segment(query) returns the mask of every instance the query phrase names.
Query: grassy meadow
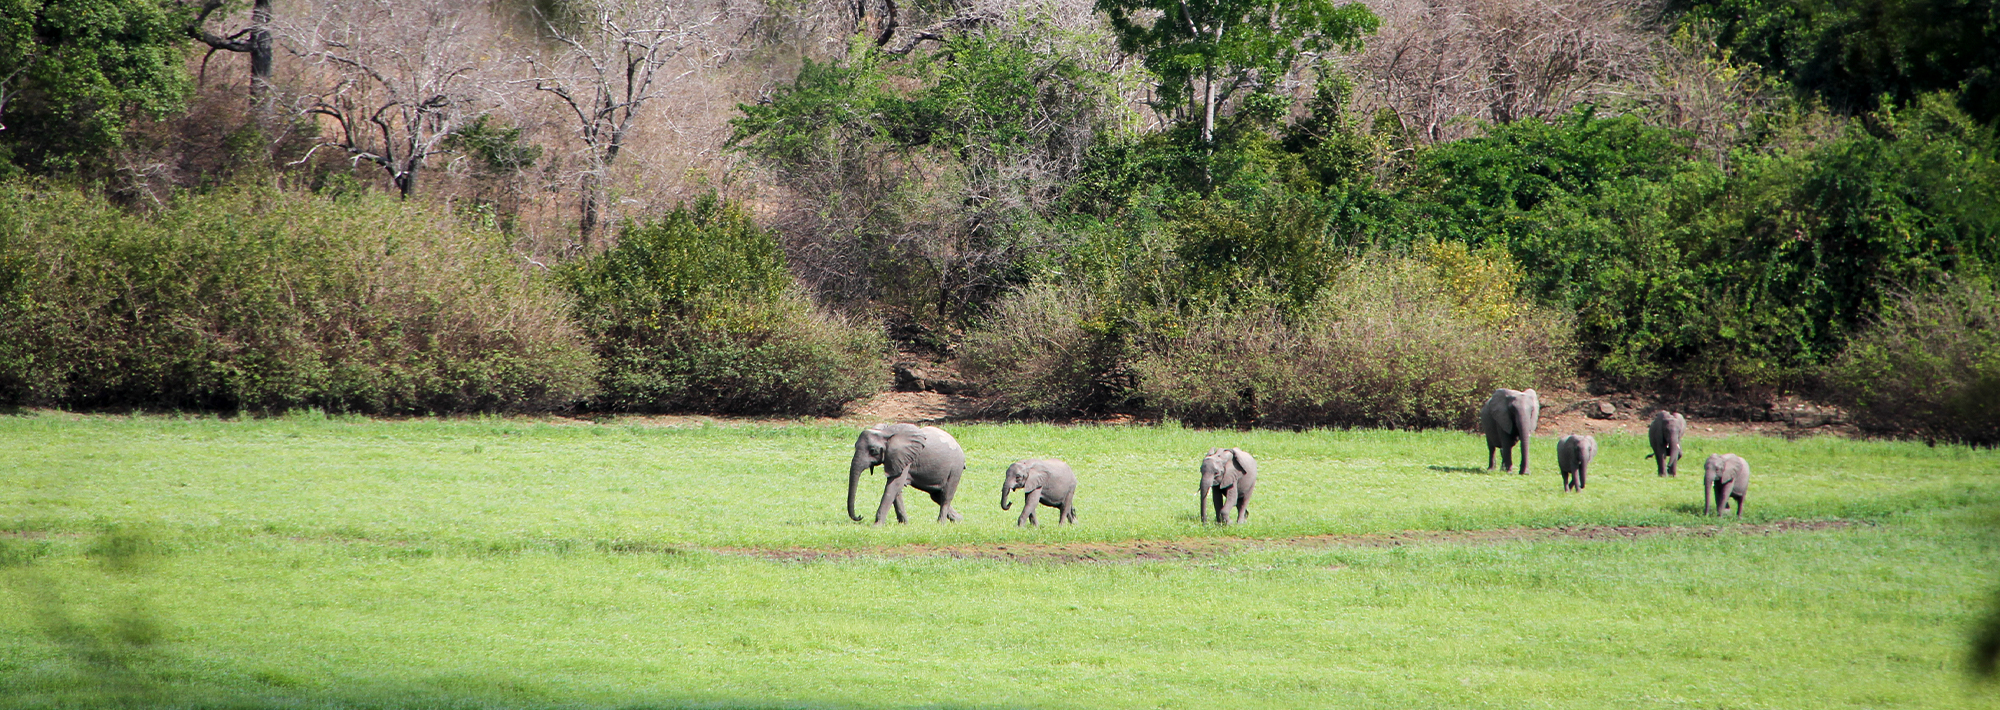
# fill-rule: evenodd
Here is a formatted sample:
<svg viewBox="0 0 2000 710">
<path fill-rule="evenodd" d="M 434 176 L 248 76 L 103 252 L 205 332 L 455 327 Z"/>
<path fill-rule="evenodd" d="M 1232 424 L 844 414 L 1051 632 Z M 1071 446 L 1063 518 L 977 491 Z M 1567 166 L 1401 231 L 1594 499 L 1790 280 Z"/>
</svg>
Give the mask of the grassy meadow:
<svg viewBox="0 0 2000 710">
<path fill-rule="evenodd" d="M 1657 479 L 1642 436 L 1604 435 L 1588 491 L 1563 494 L 1549 436 L 1537 440 L 1532 476 L 1486 473 L 1483 439 L 1456 431 L 1208 431 L 1171 427 L 950 426 L 970 458 L 956 505 L 966 522 L 940 527 L 927 496 L 910 497 L 911 525 L 871 528 L 844 516 L 845 473 L 855 428 L 824 423 L 656 427 L 501 419 L 436 419 L 83 417 L 42 413 L 0 418 L 0 423 L 0 707 L 1153 708 L 1235 707 L 1710 708 L 1952 708 L 2000 705 L 2000 688 L 1965 680 L 1967 632 L 2000 587 L 2000 452 L 1916 443 L 1751 437 L 1690 439 L 1681 478 Z M 1178 540 L 1211 536 L 1249 538 L 1224 555 L 1174 560 L 1067 563 L 874 554 L 873 547 Z M 1721 527 L 1718 534 L 1365 547 L 1288 544 L 1306 535 L 1579 525 Z M 994 500 L 1005 464 L 1031 455 L 1063 457 L 1079 471 L 1079 525 L 1020 530 Z M 1195 462 L 1209 446 L 1240 445 L 1257 455 L 1261 474 L 1249 524 L 1223 529 L 1195 520 Z M 1745 455 L 1754 471 L 1743 523 L 1700 518 L 1699 460 L 1724 450 Z M 1838 529 L 1736 535 L 1731 528 L 1787 520 L 1850 520 Z M 865 480 L 856 508 L 872 516 L 880 479 Z M 796 548 L 842 553 L 813 559 L 755 553 Z"/>
</svg>

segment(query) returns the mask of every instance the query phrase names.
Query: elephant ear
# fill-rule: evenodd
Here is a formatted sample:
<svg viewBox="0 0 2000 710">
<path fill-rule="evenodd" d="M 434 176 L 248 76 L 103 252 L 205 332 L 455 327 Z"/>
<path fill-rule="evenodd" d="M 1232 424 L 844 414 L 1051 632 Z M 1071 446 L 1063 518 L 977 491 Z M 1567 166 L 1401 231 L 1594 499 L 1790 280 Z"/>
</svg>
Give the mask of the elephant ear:
<svg viewBox="0 0 2000 710">
<path fill-rule="evenodd" d="M 1022 490 L 1027 491 L 1034 491 L 1045 487 L 1048 475 L 1047 470 L 1037 467 L 1028 470 L 1023 482 Z"/>
<path fill-rule="evenodd" d="M 893 474 L 899 474 L 909 470 L 916 460 L 922 448 L 920 439 L 916 439 L 912 437 L 902 437 L 892 441 L 886 446 L 884 455 L 882 459 L 884 465 L 888 467 Z"/>
</svg>

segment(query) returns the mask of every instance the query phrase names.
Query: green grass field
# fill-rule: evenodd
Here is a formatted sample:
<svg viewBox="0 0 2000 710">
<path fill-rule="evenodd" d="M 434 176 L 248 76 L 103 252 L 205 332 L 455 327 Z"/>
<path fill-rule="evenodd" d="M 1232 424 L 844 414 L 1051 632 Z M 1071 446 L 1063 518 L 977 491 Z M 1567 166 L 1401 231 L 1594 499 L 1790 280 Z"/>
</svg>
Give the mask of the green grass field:
<svg viewBox="0 0 2000 710">
<path fill-rule="evenodd" d="M 1963 669 L 1969 630 L 2000 587 L 2000 452 L 1908 443 L 1766 438 L 1691 439 L 1680 479 L 1655 478 L 1642 437 L 1604 436 L 1588 491 L 1562 494 L 1550 438 L 1537 439 L 1534 476 L 1486 473 L 1483 439 L 1463 432 L 1226 432 L 1163 427 L 951 426 L 970 457 L 956 525 L 935 525 L 935 505 L 915 494 L 910 525 L 874 529 L 844 517 L 845 474 L 855 429 L 820 424 L 655 428 L 492 419 L 389 421 L 307 417 L 265 420 L 81 417 L 45 413 L 0 418 L 0 707 L 1132 708 L 1265 707 L 1674 708 L 1947 708 L 2000 706 L 2000 688 L 1968 681 Z M 1235 537 L 1225 554 L 1164 561 L 1027 562 L 906 554 L 911 545 L 994 547 L 1031 542 L 1102 543 Z M 1060 456 L 1079 471 L 1079 526 L 1020 530 L 994 500 L 1005 464 L 1028 456 Z M 1291 543 L 1307 535 L 1590 525 L 1720 527 L 1718 533 L 1368 547 Z M 1240 445 L 1259 456 L 1259 485 L 1250 524 L 1220 530 L 1195 520 L 1195 463 L 1216 445 Z M 1754 466 L 1744 521 L 1700 518 L 1699 461 L 1729 450 Z M 1733 531 L 1780 521 L 1852 521 L 1834 530 L 1742 534 Z M 797 548 L 840 553 L 814 558 L 756 553 Z M 857 496 L 871 514 L 880 479 Z"/>
</svg>

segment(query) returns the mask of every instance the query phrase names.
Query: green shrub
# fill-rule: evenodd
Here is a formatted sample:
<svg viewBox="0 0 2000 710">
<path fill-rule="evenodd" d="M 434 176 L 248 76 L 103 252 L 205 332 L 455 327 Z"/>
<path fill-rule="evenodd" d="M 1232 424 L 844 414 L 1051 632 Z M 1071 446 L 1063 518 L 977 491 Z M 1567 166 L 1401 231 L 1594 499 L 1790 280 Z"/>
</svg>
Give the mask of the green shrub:
<svg viewBox="0 0 2000 710">
<path fill-rule="evenodd" d="M 1189 310 L 1192 315 L 1163 317 L 1156 311 L 1137 309 L 1124 316 L 1081 287 L 1038 284 L 1003 299 L 987 322 L 961 348 L 969 374 L 999 395 L 1005 407 L 1018 412 L 1062 414 L 1120 409 L 1147 411 L 1206 425 L 1321 426 L 1467 426 L 1482 399 L 1496 387 L 1544 387 L 1566 380 L 1572 367 L 1567 320 L 1508 293 L 1504 309 L 1492 302 L 1489 291 L 1467 289 L 1468 282 L 1517 280 L 1509 262 L 1472 264 L 1478 257 L 1444 248 L 1435 260 L 1376 254 L 1331 265 L 1333 275 L 1314 302 L 1302 309 L 1289 308 L 1287 296 L 1249 293 Z"/>
<path fill-rule="evenodd" d="M 1083 289 L 1039 282 L 999 300 L 983 326 L 969 333 L 958 349 L 967 376 L 996 395 L 996 408 L 1013 414 L 1068 414 L 1106 411 L 1124 403 L 1131 393 L 1122 363 L 1127 360 L 1113 322 L 1105 311 L 1103 300 Z"/>
<path fill-rule="evenodd" d="M 2000 290 L 1989 282 L 1971 278 L 1923 295 L 1906 294 L 1896 299 L 1885 317 L 1853 339 L 1828 371 L 1835 396 L 1851 408 L 1857 424 L 1868 430 L 1889 433 L 1910 433 L 1926 437 L 1986 445 L 2000 444 Z"/>
<path fill-rule="evenodd" d="M 155 218 L 133 216 L 78 190 L 14 183 L 0 186 L 0 400 L 33 405 L 271 411 L 310 407 L 339 412 L 398 413 L 546 410 L 560 408 L 589 393 L 595 362 L 566 315 L 564 299 L 528 273 L 498 235 L 461 225 L 436 210 L 381 197 L 334 201 L 266 189 L 240 188 L 180 200 Z"/>
<path fill-rule="evenodd" d="M 887 381 L 882 336 L 819 310 L 795 288 L 773 234 L 757 227 L 741 209 L 710 195 L 652 222 L 627 226 L 615 248 L 565 266 L 563 280 L 577 296 L 576 315 L 604 363 L 596 406 L 619 411 L 690 411 L 737 414 L 833 414 L 846 402 L 879 391 Z"/>
<path fill-rule="evenodd" d="M 1469 426 L 1480 402 L 1496 387 L 1545 387 L 1566 379 L 1572 367 L 1567 323 L 1555 313 L 1516 302 L 1517 316 L 1496 320 L 1489 305 L 1462 300 L 1450 279 L 1456 266 L 1378 254 L 1350 261 L 1335 278 L 1316 307 L 1298 317 L 1284 318 L 1273 308 L 1247 312 L 1209 311 L 1189 320 L 1185 326 L 1148 337 L 1134 366 L 1139 390 L 1147 403 L 1166 415 L 1201 424 L 1241 423 L 1274 426 Z"/>
</svg>

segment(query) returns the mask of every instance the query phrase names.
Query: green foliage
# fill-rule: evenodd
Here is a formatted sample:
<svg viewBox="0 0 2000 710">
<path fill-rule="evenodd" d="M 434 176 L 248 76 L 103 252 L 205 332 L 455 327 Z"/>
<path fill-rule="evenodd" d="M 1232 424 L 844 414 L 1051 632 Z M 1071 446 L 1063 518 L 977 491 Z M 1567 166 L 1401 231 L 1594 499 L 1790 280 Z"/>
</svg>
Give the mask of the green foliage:
<svg viewBox="0 0 2000 710">
<path fill-rule="evenodd" d="M 185 7 L 152 0 L 0 0 L 0 126 L 0 152 L 18 165 L 36 173 L 69 173 L 79 169 L 120 145 L 130 111 L 160 117 L 181 107 L 190 88 L 181 50 Z"/>
<path fill-rule="evenodd" d="M 479 170 L 488 174 L 507 174 L 530 168 L 541 156 L 544 147 L 522 141 L 523 128 L 503 126 L 489 114 L 482 115 L 470 124 L 454 132 L 444 141 L 445 148 L 468 154 L 474 158 Z"/>
<path fill-rule="evenodd" d="M 1310 269 L 1309 290 L 1287 292 L 1283 281 L 1243 278 L 1259 259 L 1242 255 L 1218 265 L 1189 261 L 1185 254 L 1212 255 L 1213 240 L 1168 235 L 1182 257 L 1148 265 L 1126 262 L 1077 280 L 1100 286 L 1040 285 L 1004 300 L 961 348 L 970 373 L 988 383 L 1009 409 L 1054 414 L 1136 408 L 1196 423 L 1277 426 L 1464 426 L 1482 398 L 1497 386 L 1546 387 L 1567 380 L 1572 352 L 1568 325 L 1559 314 L 1524 303 L 1511 287 L 1511 270 L 1503 254 L 1482 257 L 1443 247 L 1431 261 L 1380 254 L 1355 257 L 1326 252 L 1320 242 L 1307 255 L 1283 251 L 1265 256 L 1289 269 Z"/>
<path fill-rule="evenodd" d="M 1968 279 L 1922 295 L 1907 294 L 1895 299 L 1881 320 L 1855 337 L 1829 368 L 1834 395 L 1852 408 L 1857 423 L 1870 430 L 1991 446 L 2000 443 L 2000 380 L 2000 288 L 1989 282 Z"/>
<path fill-rule="evenodd" d="M 1310 311 L 1283 318 L 1274 310 L 1214 310 L 1188 319 L 1184 326 L 1144 337 L 1143 354 L 1133 366 L 1144 399 L 1169 416 L 1196 423 L 1307 427 L 1312 426 L 1469 427 L 1479 404 L 1496 387 L 1545 388 L 1564 382 L 1570 371 L 1568 328 L 1555 313 L 1538 310 L 1497 322 L 1464 307 L 1460 282 L 1440 278 L 1451 271 L 1413 259 L 1377 255 L 1348 261 L 1327 283 L 1327 296 Z M 1513 311 L 1530 311 L 1510 291 L 1503 301 Z"/>
<path fill-rule="evenodd" d="M 858 41 L 844 62 L 807 62 L 791 85 L 779 87 L 763 104 L 739 106 L 744 116 L 732 121 L 731 145 L 768 169 L 803 204 L 802 217 L 782 227 L 795 240 L 816 245 L 794 264 L 812 290 L 837 302 L 869 301 L 920 331 L 949 332 L 960 327 L 1002 289 L 1023 282 L 1053 238 L 1048 210 L 1097 138 L 1119 121 L 1119 75 L 1102 56 L 1100 36 L 1063 28 L 1032 7 L 1023 7 L 998 26 L 951 35 L 936 52 L 897 57 Z"/>
<path fill-rule="evenodd" d="M 559 409 L 587 394 L 595 363 L 565 316 L 561 298 L 525 272 L 497 235 L 468 228 L 425 208 L 365 196 L 337 203 L 290 193 L 242 187 L 182 199 L 153 219 L 122 214 L 99 197 L 70 189 L 12 182 L 0 187 L 0 400 L 37 406 L 167 408 L 271 412 L 299 408 L 388 414 Z"/>
<path fill-rule="evenodd" d="M 1979 121 L 1991 124 L 2000 119 L 2000 4 L 1990 0 L 1682 0 L 1681 26 L 1708 25 L 1716 27 L 1719 42 L 1738 56 L 1766 67 L 1800 90 L 1843 112 L 1858 114 L 1910 103 L 1931 92 L 1956 92 L 1960 108 Z"/>
<path fill-rule="evenodd" d="M 1939 96 L 1902 111 L 1888 110 L 1873 118 L 1883 135 L 1854 128 L 1838 139 L 1807 151 L 1742 156 L 1731 175 L 1703 163 L 1682 163 L 1674 175 L 1612 182 L 1597 195 L 1567 193 L 1518 217 L 1508 246 L 1529 274 L 1532 291 L 1577 310 L 1579 336 L 1597 374 L 1631 384 L 1743 390 L 1801 385 L 1840 350 L 1855 330 L 1881 312 L 1883 295 L 1903 288 L 1923 288 L 1953 273 L 1985 273 L 2000 257 L 2000 216 L 1991 197 L 2000 193 L 2000 141 Z"/>
<path fill-rule="evenodd" d="M 1098 0 L 1097 9 L 1107 14 L 1123 51 L 1141 55 L 1145 66 L 1158 77 L 1158 104 L 1164 112 L 1187 107 L 1202 126 L 1202 143 L 1208 143 L 1213 126 L 1209 109 L 1225 104 L 1240 87 L 1251 87 L 1252 93 L 1243 99 L 1240 111 L 1268 119 L 1283 115 L 1290 102 L 1274 94 L 1278 81 L 1290 74 L 1303 58 L 1315 58 L 1340 50 L 1353 51 L 1379 24 L 1379 19 L 1360 2 L 1337 5 L 1328 0 L 1284 0 L 1276 3 L 1240 0 Z"/>
<path fill-rule="evenodd" d="M 1464 241 L 1480 242 L 1485 238 L 1507 238 L 1517 229 L 1521 213 L 1531 211 L 1545 201 L 1564 195 L 1593 196 L 1625 180 L 1658 180 L 1686 166 L 1690 153 L 1676 133 L 1647 125 L 1636 115 L 1601 117 L 1588 105 L 1554 121 L 1530 119 L 1490 127 L 1484 136 L 1439 145 L 1416 159 L 1414 182 L 1421 197 L 1446 211 L 1441 216 Z"/>
<path fill-rule="evenodd" d="M 708 195 L 655 221 L 627 226 L 614 248 L 564 266 L 563 281 L 576 295 L 576 317 L 594 344 L 604 366 L 596 406 L 621 411 L 693 411 L 719 413 L 830 414 L 850 400 L 878 391 L 886 376 L 879 358 L 884 346 L 878 335 L 816 310 L 808 299 L 795 293 L 774 235 L 756 226 L 741 207 Z"/>
</svg>

